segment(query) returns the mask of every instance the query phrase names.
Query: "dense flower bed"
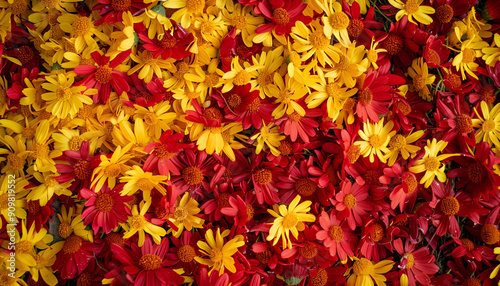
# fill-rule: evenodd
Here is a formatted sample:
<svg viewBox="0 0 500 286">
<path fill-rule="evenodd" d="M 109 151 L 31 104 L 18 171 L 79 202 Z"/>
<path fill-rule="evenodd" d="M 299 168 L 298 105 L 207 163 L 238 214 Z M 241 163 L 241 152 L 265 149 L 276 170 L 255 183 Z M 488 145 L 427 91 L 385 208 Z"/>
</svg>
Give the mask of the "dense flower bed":
<svg viewBox="0 0 500 286">
<path fill-rule="evenodd" d="M 2 174 L 0 182 L 0 285 L 310 285 L 500 285 L 500 234 L 498 227 L 500 219 L 500 104 L 496 96 L 500 85 L 500 1 L 454 0 L 237 0 L 31 0 L 0 0 L 0 166 Z"/>
</svg>

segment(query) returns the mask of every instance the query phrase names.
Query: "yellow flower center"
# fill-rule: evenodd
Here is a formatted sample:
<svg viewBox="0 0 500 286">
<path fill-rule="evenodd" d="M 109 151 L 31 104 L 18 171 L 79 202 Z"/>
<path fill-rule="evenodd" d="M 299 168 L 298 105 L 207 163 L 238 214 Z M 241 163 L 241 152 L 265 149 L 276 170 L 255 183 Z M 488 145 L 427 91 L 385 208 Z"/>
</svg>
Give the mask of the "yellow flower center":
<svg viewBox="0 0 500 286">
<path fill-rule="evenodd" d="M 24 240 L 16 244 L 16 251 L 18 254 L 22 254 L 30 252 L 33 248 L 33 243 L 27 240 Z"/>
<path fill-rule="evenodd" d="M 17 170 L 22 169 L 24 165 L 24 161 L 18 156 L 16 154 L 10 153 L 7 157 L 7 163 L 10 168 Z"/>
<path fill-rule="evenodd" d="M 358 145 L 352 145 L 348 148 L 347 153 L 347 158 L 348 158 L 350 163 L 353 164 L 355 163 L 361 154 L 361 147 Z"/>
<path fill-rule="evenodd" d="M 18 16 L 20 15 L 28 9 L 28 5 L 27 5 L 25 0 L 14 0 L 10 7 L 13 15 Z"/>
<path fill-rule="evenodd" d="M 233 83 L 238 86 L 242 86 L 245 85 L 250 82 L 251 78 L 249 73 L 245 70 L 241 70 L 241 71 L 237 73 L 233 80 Z"/>
<path fill-rule="evenodd" d="M 186 168 L 182 171 L 182 175 L 184 180 L 186 184 L 191 185 L 196 185 L 201 184 L 204 178 L 203 173 L 200 168 L 199 168 L 195 166 L 190 166 Z"/>
<path fill-rule="evenodd" d="M 302 116 L 295 111 L 293 113 L 289 115 L 290 121 L 295 122 L 299 122 L 302 118 Z"/>
<path fill-rule="evenodd" d="M 328 19 L 330 24 L 334 30 L 346 30 L 349 25 L 349 17 L 344 12 L 340 11 L 336 12 L 335 12 L 331 15 L 330 15 Z"/>
<path fill-rule="evenodd" d="M 266 71 L 262 71 L 257 78 L 257 83 L 261 86 L 266 86 L 273 83 L 274 73 L 270 73 Z"/>
<path fill-rule="evenodd" d="M 65 239 L 69 237 L 72 233 L 73 232 L 72 229 L 71 225 L 66 222 L 61 222 L 60 226 L 59 224 L 59 229 L 58 231 L 60 236 Z"/>
<path fill-rule="evenodd" d="M 176 65 L 176 70 L 178 70 L 174 73 L 174 77 L 180 80 L 184 80 L 184 74 L 186 74 L 189 70 L 189 66 L 188 64 L 184 62 L 181 62 Z"/>
<path fill-rule="evenodd" d="M 500 239 L 500 233 L 496 226 L 491 224 L 485 224 L 481 229 L 481 238 L 486 244 L 491 245 L 497 243 Z"/>
<path fill-rule="evenodd" d="M 254 172 L 254 179 L 257 184 L 261 185 L 265 185 L 271 182 L 272 180 L 272 173 L 270 170 L 264 169 L 260 169 Z"/>
<path fill-rule="evenodd" d="M 336 68 L 340 70 L 341 71 L 345 71 L 349 68 L 350 64 L 350 62 L 349 58 L 344 55 L 340 55 L 340 57 L 339 61 L 336 65 Z"/>
<path fill-rule="evenodd" d="M 58 183 L 56 179 L 54 178 L 57 176 L 53 175 L 47 175 L 45 178 L 45 185 L 49 187 L 54 187 L 58 185 Z"/>
<path fill-rule="evenodd" d="M 408 195 L 411 195 L 416 189 L 418 185 L 418 184 L 414 176 L 407 176 L 407 177 L 404 181 L 408 188 Z"/>
<path fill-rule="evenodd" d="M 149 126 L 154 126 L 158 124 L 158 119 L 155 113 L 153 112 L 149 112 L 145 114 L 144 115 L 144 123 Z"/>
<path fill-rule="evenodd" d="M 425 82 L 422 76 L 417 74 L 413 79 L 413 85 L 416 91 L 418 91 L 422 90 L 425 86 Z"/>
<path fill-rule="evenodd" d="M 108 212 L 112 210 L 115 202 L 112 195 L 105 193 L 104 194 L 98 195 L 96 201 L 95 200 L 95 205 L 96 209 L 102 212 Z"/>
<path fill-rule="evenodd" d="M 84 140 L 78 136 L 75 136 L 70 139 L 68 143 L 70 150 L 76 151 L 80 151 L 81 144 Z"/>
<path fill-rule="evenodd" d="M 314 286 L 325 286 L 328 281 L 328 275 L 325 269 L 321 268 L 320 268 L 317 273 L 315 277 L 309 277 L 309 285 Z"/>
<path fill-rule="evenodd" d="M 295 227 L 298 223 L 298 219 L 296 214 L 292 212 L 293 213 L 288 213 L 283 219 L 283 220 L 282 224 L 284 229 L 289 229 Z"/>
<path fill-rule="evenodd" d="M 494 121 L 487 119 L 489 120 L 485 120 L 482 125 L 482 130 L 485 132 L 489 132 L 493 131 L 496 127 L 496 125 Z"/>
<path fill-rule="evenodd" d="M 139 261 L 139 265 L 143 270 L 148 271 L 152 271 L 161 268 L 162 259 L 157 255 L 153 254 L 146 254 L 141 257 Z"/>
<path fill-rule="evenodd" d="M 326 49 L 329 45 L 330 42 L 328 38 L 324 35 L 323 30 L 320 30 L 316 31 L 309 36 L 309 39 L 314 48 L 319 49 L 317 50 L 322 50 Z"/>
<path fill-rule="evenodd" d="M 362 90 L 358 98 L 358 99 L 362 105 L 366 106 L 371 104 L 373 97 L 373 95 L 370 88 L 366 88 Z"/>
<path fill-rule="evenodd" d="M 462 52 L 463 53 L 463 57 L 462 62 L 467 64 L 470 63 L 474 62 L 476 58 L 476 55 L 474 50 L 469 48 L 465 48 Z"/>
<path fill-rule="evenodd" d="M 114 164 L 114 163 L 108 166 L 104 169 L 104 175 L 109 178 L 115 178 L 119 176 L 121 172 L 121 168 L 118 164 Z"/>
<path fill-rule="evenodd" d="M 371 261 L 365 258 L 361 258 L 361 259 L 354 262 L 353 265 L 353 271 L 355 275 L 369 275 L 374 273 L 374 269 L 373 264 Z"/>
<path fill-rule="evenodd" d="M 208 87 L 213 87 L 217 85 L 219 81 L 219 77 L 216 73 L 212 73 L 207 75 L 204 81 L 204 84 Z"/>
<path fill-rule="evenodd" d="M 407 263 L 405 267 L 405 269 L 411 269 L 414 265 L 414 258 L 413 254 L 409 253 L 405 253 L 406 259 L 407 259 Z"/>
<path fill-rule="evenodd" d="M 111 4 L 114 10 L 118 12 L 124 12 L 129 10 L 131 6 L 131 0 L 111 0 Z"/>
<path fill-rule="evenodd" d="M 177 206 L 175 209 L 174 213 L 174 217 L 177 222 L 183 222 L 189 214 L 185 207 L 181 206 Z"/>
<path fill-rule="evenodd" d="M 83 119 L 85 120 L 90 118 L 93 116 L 92 107 L 89 105 L 83 105 L 83 107 L 78 111 L 77 116 L 78 118 Z"/>
<path fill-rule="evenodd" d="M 186 3 L 187 10 L 192 13 L 202 13 L 205 6 L 205 0 L 187 0 Z"/>
<path fill-rule="evenodd" d="M 299 195 L 303 196 L 304 197 L 310 196 L 314 194 L 317 188 L 316 184 L 309 179 L 307 178 L 300 178 L 295 184 L 295 188 Z"/>
<path fill-rule="evenodd" d="M 154 188 L 154 184 L 149 179 L 145 178 L 142 178 L 137 181 L 137 186 L 141 191 L 145 192 L 149 192 Z"/>
<path fill-rule="evenodd" d="M 373 149 L 374 148 L 378 148 L 382 146 L 383 142 L 381 139 L 379 135 L 376 134 L 371 136 L 370 135 L 369 142 Z"/>
<path fill-rule="evenodd" d="M 245 28 L 247 24 L 247 21 L 245 17 L 241 15 L 237 16 L 235 16 L 232 20 L 232 25 L 236 27 L 236 28 L 241 30 Z"/>
<path fill-rule="evenodd" d="M 460 240 L 462 244 L 463 247 L 468 251 L 472 251 L 475 247 L 474 243 L 470 240 L 466 238 L 461 238 Z"/>
<path fill-rule="evenodd" d="M 253 219 L 255 211 L 254 210 L 253 206 L 250 204 L 246 204 L 247 220 L 247 221 L 251 221 L 249 220 Z"/>
<path fill-rule="evenodd" d="M 405 137 L 399 134 L 396 134 L 396 135 L 392 137 L 389 143 L 389 148 L 392 149 L 399 150 L 403 149 L 406 145 L 406 141 Z"/>
<path fill-rule="evenodd" d="M 405 9 L 408 14 L 412 14 L 418 12 L 419 8 L 419 5 L 417 0 L 407 0 L 405 5 Z"/>
<path fill-rule="evenodd" d="M 444 215 L 448 216 L 452 216 L 459 212 L 460 208 L 460 204 L 456 198 L 451 196 L 446 196 L 441 202 L 440 210 L 441 210 Z"/>
<path fill-rule="evenodd" d="M 472 163 L 468 168 L 468 175 L 470 179 L 473 183 L 478 183 L 482 182 L 484 175 L 483 168 L 477 163 Z"/>
<path fill-rule="evenodd" d="M 377 242 L 383 239 L 385 235 L 385 231 L 382 225 L 375 223 L 374 226 L 374 228 L 370 234 L 372 241 Z"/>
<path fill-rule="evenodd" d="M 64 86 L 59 86 L 56 91 L 56 95 L 59 101 L 66 101 L 72 98 L 73 93 L 70 87 Z"/>
<path fill-rule="evenodd" d="M 288 13 L 285 9 L 281 8 L 278 8 L 273 10 L 273 17 L 278 25 L 285 25 L 289 23 L 290 18 Z"/>
<path fill-rule="evenodd" d="M 350 37 L 354 39 L 360 36 L 364 29 L 364 25 L 362 21 L 358 19 L 351 19 L 347 28 L 348 34 Z"/>
<path fill-rule="evenodd" d="M 135 215 L 131 218 L 130 223 L 131 227 L 134 229 L 140 230 L 144 228 L 146 226 L 147 222 L 143 215 Z"/>
<path fill-rule="evenodd" d="M 72 235 L 66 240 L 63 246 L 63 249 L 64 253 L 68 254 L 69 253 L 75 253 L 79 250 L 80 250 L 82 243 L 83 239 L 75 235 Z"/>
<path fill-rule="evenodd" d="M 8 199 L 9 197 L 8 193 L 3 193 L 5 194 L 0 195 L 0 210 L 3 210 L 8 209 L 9 205 L 7 204 L 9 203 Z"/>
<path fill-rule="evenodd" d="M 470 116 L 466 114 L 461 114 L 457 116 L 456 116 L 455 120 L 456 126 L 456 128 L 458 132 L 464 134 L 469 133 L 474 130 L 473 129 L 472 120 Z"/>
<path fill-rule="evenodd" d="M 318 253 L 318 250 L 316 246 L 312 244 L 308 243 L 303 246 L 304 247 L 299 248 L 299 254 L 303 256 L 304 258 L 311 259 L 315 257 Z"/>
<path fill-rule="evenodd" d="M 343 203 L 347 208 L 351 209 L 355 207 L 357 202 L 357 199 L 351 194 L 346 194 L 343 199 Z"/>
<path fill-rule="evenodd" d="M 99 66 L 96 71 L 95 74 L 95 78 L 98 82 L 102 84 L 106 84 L 110 82 L 112 77 L 112 73 L 113 69 L 107 65 L 103 65 L 105 66 Z"/>
<path fill-rule="evenodd" d="M 73 22 L 72 26 L 73 32 L 75 36 L 83 36 L 89 33 L 91 28 L 91 23 L 89 18 L 84 16 L 80 16 Z"/>
<path fill-rule="evenodd" d="M 343 239 L 344 235 L 342 228 L 340 226 L 332 225 L 329 229 L 328 231 L 329 237 L 333 240 L 337 242 L 341 241 Z"/>
<path fill-rule="evenodd" d="M 90 162 L 84 160 L 80 160 L 74 167 L 74 171 L 76 178 L 81 179 L 79 180 L 84 180 L 90 177 L 91 173 L 90 164 Z"/>
<path fill-rule="evenodd" d="M 397 104 L 397 109 L 402 112 L 405 116 L 411 113 L 411 106 L 400 101 Z"/>
<path fill-rule="evenodd" d="M 208 22 L 204 22 L 206 23 L 202 23 L 201 28 L 201 33 L 207 35 L 209 35 L 213 33 L 215 29 L 212 23 Z"/>
<path fill-rule="evenodd" d="M 424 159 L 424 165 L 426 170 L 429 171 L 433 172 L 438 170 L 439 166 L 440 166 L 440 162 L 438 161 L 436 157 L 429 157 Z"/>
<path fill-rule="evenodd" d="M 223 259 L 223 253 L 221 249 L 216 247 L 212 249 L 209 256 L 211 261 L 217 264 L 217 263 L 221 263 Z"/>
<path fill-rule="evenodd" d="M 195 249 L 190 245 L 185 244 L 187 245 L 183 245 L 178 249 L 177 254 L 178 258 L 179 256 L 179 260 L 185 263 L 188 263 L 193 261 L 195 256 L 196 256 Z"/>
<path fill-rule="evenodd" d="M 442 23 L 446 23 L 450 22 L 454 15 L 454 11 L 452 7 L 450 5 L 446 4 L 439 6 L 436 8 L 435 15 L 438 21 Z"/>
</svg>

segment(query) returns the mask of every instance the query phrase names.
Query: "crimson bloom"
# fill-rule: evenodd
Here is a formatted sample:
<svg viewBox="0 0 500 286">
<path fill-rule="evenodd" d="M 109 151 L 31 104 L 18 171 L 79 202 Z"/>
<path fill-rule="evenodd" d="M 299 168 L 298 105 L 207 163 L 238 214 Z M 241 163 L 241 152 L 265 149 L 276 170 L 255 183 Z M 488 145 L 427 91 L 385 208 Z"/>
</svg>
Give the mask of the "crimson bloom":
<svg viewBox="0 0 500 286">
<path fill-rule="evenodd" d="M 407 240 L 404 246 L 401 239 L 394 240 L 394 247 L 398 253 L 403 256 L 399 265 L 400 273 L 404 273 L 408 278 L 408 285 L 413 286 L 417 285 L 417 282 L 423 285 L 430 285 L 431 282 L 430 277 L 439 271 L 439 266 L 435 264 L 436 258 L 429 251 L 428 247 L 423 247 L 416 249 L 417 245 L 411 243 Z"/>
<path fill-rule="evenodd" d="M 296 142 L 299 136 L 305 143 L 310 143 L 310 137 L 316 137 L 316 130 L 319 125 L 313 118 L 322 115 L 322 111 L 319 109 L 307 109 L 303 101 L 298 103 L 303 107 L 305 111 L 305 115 L 303 116 L 299 115 L 295 110 L 292 114 L 288 114 L 281 118 L 276 121 L 275 124 L 280 126 L 279 132 L 282 132 L 286 135 L 290 136 L 290 140 L 293 142 Z"/>
<path fill-rule="evenodd" d="M 199 232 L 193 233 L 189 231 L 184 231 L 179 239 L 174 236 L 170 236 L 172 243 L 176 246 L 171 248 L 171 253 L 166 254 L 166 258 L 170 260 L 177 261 L 177 264 L 173 267 L 174 269 L 183 268 L 186 274 L 190 274 L 196 271 L 197 264 L 193 257 L 200 255 L 197 245 L 197 241 L 201 240 L 201 236 Z"/>
<path fill-rule="evenodd" d="M 418 187 L 418 182 L 415 175 L 412 172 L 406 171 L 396 162 L 392 167 L 388 168 L 384 168 L 384 175 L 379 178 L 380 182 L 386 185 L 394 186 L 389 196 L 391 203 L 391 208 L 394 209 L 399 205 L 400 211 L 403 212 L 407 203 L 409 203 L 409 207 L 412 209 L 417 197 L 416 191 Z"/>
<path fill-rule="evenodd" d="M 282 169 L 277 167 L 272 163 L 263 161 L 264 157 L 264 153 L 260 153 L 252 158 L 252 180 L 254 185 L 256 197 L 259 204 L 265 203 L 271 205 L 277 204 L 280 200 L 277 192 L 278 188 L 276 184 L 278 176 L 283 173 Z"/>
<path fill-rule="evenodd" d="M 97 4 L 91 9 L 99 11 L 99 15 L 102 17 L 94 25 L 101 25 L 102 23 L 113 24 L 123 21 L 122 13 L 130 11 L 133 16 L 139 11 L 147 7 L 149 3 L 145 3 L 141 0 L 128 0 L 124 1 L 108 0 L 98 0 L 98 4 Z"/>
<path fill-rule="evenodd" d="M 64 160 L 70 164 L 56 164 L 56 168 L 59 173 L 62 173 L 55 179 L 61 183 L 66 182 L 74 179 L 71 185 L 70 190 L 73 192 L 86 188 L 89 189 L 91 180 L 90 182 L 92 172 L 91 163 L 93 157 L 90 153 L 90 146 L 88 141 L 82 141 L 79 151 L 67 150 L 63 152 Z M 79 193 L 77 198 L 81 198 L 81 193 Z"/>
<path fill-rule="evenodd" d="M 235 224 L 239 227 L 244 227 L 247 222 L 253 219 L 254 213 L 254 209 L 251 204 L 246 203 L 239 195 L 234 196 L 230 196 L 228 200 L 229 206 L 224 207 L 220 210 L 223 215 L 234 217 Z"/>
<path fill-rule="evenodd" d="M 353 185 L 349 180 L 343 180 L 340 185 L 341 190 L 335 196 L 335 200 L 332 200 L 332 203 L 338 212 L 337 216 L 340 221 L 347 219 L 348 224 L 352 231 L 355 229 L 356 225 L 361 226 L 363 223 L 363 217 L 366 216 L 368 211 L 372 210 L 372 204 L 369 199 L 369 185 L 359 185 L 356 181 Z"/>
<path fill-rule="evenodd" d="M 354 255 L 353 250 L 356 249 L 357 237 L 350 229 L 346 221 L 339 220 L 336 215 L 336 211 L 331 210 L 329 214 L 324 211 L 321 214 L 318 220 L 322 229 L 316 233 L 316 238 L 323 242 L 324 246 L 328 248 L 331 256 L 333 257 L 337 256 L 343 263 L 347 262 L 347 257 L 353 257 Z"/>
<path fill-rule="evenodd" d="M 141 33 L 138 36 L 144 43 L 143 47 L 148 51 L 152 52 L 154 58 L 157 58 L 161 56 L 162 59 L 167 59 L 172 58 L 176 60 L 180 60 L 189 57 L 192 53 L 188 49 L 190 44 L 194 41 L 194 37 L 192 33 L 187 32 L 183 27 L 174 21 L 170 20 L 173 26 L 173 32 L 168 31 L 163 34 L 163 36 L 152 40 L 148 37 L 147 32 Z"/>
<path fill-rule="evenodd" d="M 370 47 L 370 44 L 373 38 L 377 39 L 383 36 L 383 32 L 384 26 L 381 22 L 374 20 L 374 15 L 375 9 L 372 7 L 369 8 L 364 18 L 361 16 L 359 3 L 355 1 L 350 5 L 347 1 L 342 1 L 342 7 L 344 12 L 350 17 L 349 21 L 349 25 L 347 28 L 348 34 L 351 40 L 351 41 L 355 41 L 363 45 L 368 48 Z"/>
<path fill-rule="evenodd" d="M 85 241 L 80 237 L 72 233 L 65 241 L 58 242 L 51 246 L 56 248 L 63 247 L 57 254 L 56 260 L 52 266 L 52 269 L 59 271 L 62 279 L 71 279 L 85 270 L 89 264 L 95 253 L 97 253 L 101 250 L 102 246 L 88 241 Z"/>
<path fill-rule="evenodd" d="M 471 113 L 469 107 L 463 100 L 463 96 L 456 95 L 454 99 L 450 98 L 441 98 L 437 100 L 437 117 L 438 127 L 437 131 L 444 132 L 442 140 L 450 142 L 458 136 L 463 139 L 468 146 L 473 147 L 476 145 L 475 136 L 474 138 L 472 120 L 470 115 Z M 462 140 L 457 140 L 462 150 L 467 150 L 467 148 L 463 145 Z"/>
<path fill-rule="evenodd" d="M 125 105 L 132 107 L 136 104 L 145 107 L 150 107 L 155 105 L 159 103 L 165 99 L 165 93 L 160 91 L 158 85 L 163 84 L 163 80 L 156 77 L 151 81 L 147 83 L 144 82 L 144 80 L 139 79 L 137 74 L 135 73 L 128 78 L 126 78 L 130 83 L 128 95 L 131 101 L 124 101 Z"/>
<path fill-rule="evenodd" d="M 450 50 L 445 47 L 445 36 L 439 36 L 430 35 L 427 41 L 423 56 L 425 60 L 429 67 L 435 68 L 444 67 L 451 65 L 452 64 L 448 60 L 450 54 Z"/>
<path fill-rule="evenodd" d="M 290 1 L 280 0 L 275 1 L 269 0 L 265 0 L 258 3 L 255 8 L 263 17 L 272 22 L 263 25 L 254 30 L 258 34 L 268 32 L 274 30 L 278 36 L 279 35 L 289 34 L 297 21 L 300 21 L 307 25 L 312 19 L 309 17 L 302 14 L 303 10 L 307 7 L 307 3 L 305 3 L 301 0 L 288 0 Z"/>
</svg>

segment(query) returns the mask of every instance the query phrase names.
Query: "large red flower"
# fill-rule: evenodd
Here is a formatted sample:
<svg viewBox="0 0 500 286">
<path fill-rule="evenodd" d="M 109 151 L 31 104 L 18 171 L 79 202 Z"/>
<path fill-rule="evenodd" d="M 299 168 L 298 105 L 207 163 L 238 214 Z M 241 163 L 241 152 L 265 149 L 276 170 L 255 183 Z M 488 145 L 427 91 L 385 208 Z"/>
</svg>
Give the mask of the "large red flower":
<svg viewBox="0 0 500 286">
<path fill-rule="evenodd" d="M 303 11 L 308 5 L 301 0 L 279 0 L 275 1 L 269 0 L 265 0 L 258 3 L 255 8 L 263 17 L 272 22 L 263 25 L 254 30 L 258 34 L 268 32 L 274 30 L 278 36 L 279 35 L 289 34 L 297 21 L 300 21 L 307 25 L 312 19 L 309 17 L 302 14 Z"/>
</svg>

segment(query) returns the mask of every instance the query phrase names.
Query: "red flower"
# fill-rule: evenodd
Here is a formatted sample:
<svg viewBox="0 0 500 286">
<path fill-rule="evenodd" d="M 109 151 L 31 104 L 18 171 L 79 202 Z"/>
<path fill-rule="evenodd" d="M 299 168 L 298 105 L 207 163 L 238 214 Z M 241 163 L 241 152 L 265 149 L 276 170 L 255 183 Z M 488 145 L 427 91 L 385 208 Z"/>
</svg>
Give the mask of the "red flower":
<svg viewBox="0 0 500 286">
<path fill-rule="evenodd" d="M 136 13 L 148 6 L 148 3 L 145 3 L 141 0 L 127 0 L 123 1 L 113 0 L 98 0 L 98 4 L 95 5 L 92 10 L 98 10 L 101 17 L 95 24 L 97 26 L 103 23 L 112 24 L 123 21 L 123 12 L 128 12 L 130 11 L 132 15 L 136 15 Z"/>
<path fill-rule="evenodd" d="M 254 31 L 258 34 L 268 32 L 274 30 L 276 34 L 280 36 L 285 34 L 289 34 L 297 21 L 301 21 L 306 25 L 310 23 L 312 19 L 302 14 L 303 10 L 307 7 L 307 3 L 305 3 L 301 0 L 279 0 L 275 1 L 269 0 L 263 0 L 256 5 L 255 10 L 257 12 L 272 23 L 265 24 L 259 27 Z"/>
<path fill-rule="evenodd" d="M 370 202 L 368 193 L 369 187 L 368 185 L 359 185 L 356 181 L 353 185 L 349 180 L 343 180 L 340 185 L 341 191 L 335 195 L 335 200 L 332 199 L 332 203 L 338 212 L 337 216 L 340 221 L 347 219 L 349 227 L 354 230 L 357 224 L 359 226 L 363 225 L 363 219 L 367 214 L 368 211 L 372 210 L 372 202 Z"/>
<path fill-rule="evenodd" d="M 398 94 L 393 98 L 391 119 L 395 125 L 395 130 L 402 129 L 405 133 L 409 133 L 412 129 L 423 130 L 430 128 L 427 118 L 427 113 L 434 108 L 433 104 L 425 101 L 419 96 L 417 92 L 407 92 L 405 97 Z"/>
<path fill-rule="evenodd" d="M 282 259 L 287 259 L 288 263 L 296 263 L 311 268 L 317 264 L 321 267 L 326 268 L 330 266 L 334 263 L 328 252 L 328 249 L 324 247 L 316 242 L 316 234 L 318 231 L 318 227 L 314 225 L 310 227 L 306 226 L 305 225 L 305 229 L 299 235 L 297 240 L 293 242 L 293 245 L 291 249 L 284 249 L 281 255 Z"/>
<path fill-rule="evenodd" d="M 71 185 L 70 190 L 73 192 L 80 190 L 84 188 L 88 189 L 90 186 L 92 170 L 91 166 L 92 156 L 90 153 L 90 146 L 88 141 L 82 141 L 79 151 L 69 150 L 64 151 L 63 154 L 64 159 L 68 164 L 56 164 L 56 168 L 59 173 L 62 173 L 55 179 L 61 183 L 66 182 L 74 179 Z M 78 194 L 78 199 L 81 199 L 82 196 L 80 192 Z"/>
<path fill-rule="evenodd" d="M 185 149 L 181 154 L 180 152 L 177 158 L 178 165 L 176 166 L 180 171 L 180 175 L 172 176 L 172 180 L 180 190 L 180 192 L 190 191 L 191 195 L 196 192 L 200 193 L 202 195 L 201 187 L 206 190 L 209 190 L 209 184 L 206 178 L 211 170 L 213 170 L 213 166 L 215 162 L 212 156 L 209 157 L 205 151 L 194 151 L 191 149 Z"/>
<path fill-rule="evenodd" d="M 372 219 L 367 222 L 363 225 L 360 241 L 358 246 L 361 254 L 366 258 L 377 262 L 386 257 L 389 253 L 393 251 L 392 244 L 393 237 L 399 233 L 400 231 L 398 227 L 394 225 L 390 225 L 385 216 L 380 219 Z"/>
<path fill-rule="evenodd" d="M 453 101 L 452 97 L 438 99 L 436 103 L 437 107 L 436 119 L 438 123 L 437 131 L 445 132 L 443 136 L 442 140 L 450 142 L 458 136 L 463 139 L 463 140 L 459 139 L 458 142 L 462 150 L 468 150 L 461 141 L 465 140 L 468 146 L 473 147 L 477 144 L 476 143 L 473 131 L 472 120 L 470 115 L 471 113 L 468 104 L 463 100 L 463 96 L 456 95 Z"/>
<path fill-rule="evenodd" d="M 222 207 L 221 213 L 227 216 L 234 217 L 234 222 L 236 226 L 240 227 L 244 227 L 248 221 L 252 220 L 255 212 L 252 204 L 246 202 L 238 195 L 234 196 L 229 196 L 228 202 L 230 206 L 226 207 Z"/>
<path fill-rule="evenodd" d="M 7 97 L 5 99 L 8 107 L 14 112 L 20 105 L 20 98 L 24 97 L 23 90 L 28 87 L 26 83 L 26 79 L 31 82 L 39 77 L 39 71 L 37 67 L 30 69 L 24 68 L 19 72 L 12 74 L 11 85 L 6 92 Z M 44 102 L 40 99 L 35 99 L 35 102 L 31 102 L 37 107 L 42 108 L 42 106 L 37 106 Z M 41 86 L 37 86 L 35 82 L 34 88 L 41 89 Z M 39 84 L 41 85 L 41 80 Z"/>
<path fill-rule="evenodd" d="M 341 220 L 337 219 L 336 212 L 337 211 L 331 210 L 329 215 L 324 210 L 321 214 L 318 220 L 322 229 L 316 233 L 316 238 L 321 241 L 322 241 L 325 247 L 329 248 L 330 255 L 336 259 L 336 255 L 342 262 L 346 262 L 348 256 L 350 257 L 354 256 L 353 250 L 356 249 L 357 243 L 357 237 L 350 229 L 346 221 L 341 222 Z"/>
<path fill-rule="evenodd" d="M 94 254 L 101 250 L 102 246 L 83 240 L 82 238 L 74 234 L 73 234 L 64 241 L 58 242 L 52 246 L 53 248 L 62 244 L 62 249 L 57 254 L 56 262 L 52 265 L 52 269 L 59 271 L 62 279 L 71 279 L 85 270 L 94 256 Z"/>
<path fill-rule="evenodd" d="M 36 232 L 39 232 L 42 227 L 45 227 L 45 223 L 54 215 L 54 210 L 52 204 L 53 199 L 50 199 L 44 207 L 40 206 L 39 200 L 34 201 L 34 200 L 27 201 L 26 205 L 27 215 L 27 220 L 26 225 L 35 225 Z"/>
<path fill-rule="evenodd" d="M 161 38 L 159 37 L 156 39 L 152 40 L 148 37 L 147 32 L 141 33 L 140 32 L 139 37 L 144 43 L 143 47 L 148 51 L 152 52 L 154 58 L 158 58 L 160 55 L 164 60 L 171 58 L 175 59 L 177 61 L 188 57 L 193 53 L 188 50 L 189 46 L 194 40 L 194 35 L 188 32 L 180 25 L 174 21 L 170 20 L 173 26 L 173 31 L 166 31 Z"/>
<path fill-rule="evenodd" d="M 436 258 L 432 255 L 427 247 L 422 247 L 416 250 L 416 245 L 411 243 L 407 240 L 404 246 L 401 239 L 394 240 L 394 247 L 402 257 L 399 267 L 401 269 L 400 274 L 405 273 L 408 278 L 408 286 L 416 286 L 416 281 L 423 285 L 431 285 L 430 277 L 439 271 L 439 266 L 435 264 Z"/>
<path fill-rule="evenodd" d="M 424 52 L 424 58 L 429 67 L 435 68 L 444 67 L 451 65 L 452 64 L 448 60 L 450 54 L 450 50 L 445 47 L 445 37 L 443 36 L 438 37 L 431 34 L 427 40 L 426 46 Z"/>
<path fill-rule="evenodd" d="M 163 80 L 156 77 L 151 81 L 146 84 L 143 80 L 139 79 L 137 73 L 133 73 L 128 79 L 130 83 L 128 94 L 130 101 L 122 101 L 126 105 L 132 107 L 136 104 L 145 107 L 150 107 L 155 105 L 166 99 L 165 98 L 165 92 L 162 92 L 158 87 L 159 84 L 163 84 Z"/>
<path fill-rule="evenodd" d="M 197 245 L 197 241 L 201 240 L 201 236 L 199 232 L 193 233 L 189 231 L 184 231 L 179 239 L 174 236 L 170 236 L 172 243 L 176 246 L 171 248 L 171 253 L 166 254 L 166 258 L 170 260 L 177 261 L 177 265 L 173 266 L 174 269 L 183 268 L 186 274 L 188 275 L 196 271 L 197 264 L 193 257 L 200 255 Z"/>
<path fill-rule="evenodd" d="M 399 205 L 400 211 L 404 213 L 405 205 L 408 204 L 408 209 L 413 209 L 413 207 L 417 197 L 417 189 L 419 185 L 415 175 L 412 172 L 406 171 L 396 162 L 391 168 L 384 168 L 384 175 L 379 178 L 380 182 L 386 185 L 394 186 L 389 196 L 391 203 L 391 208 L 394 209 Z"/>
<path fill-rule="evenodd" d="M 292 142 L 296 142 L 299 136 L 306 143 L 310 143 L 310 137 L 316 137 L 316 130 L 319 125 L 313 118 L 323 115 L 321 109 L 307 109 L 305 104 L 302 101 L 298 104 L 301 105 L 304 109 L 306 111 L 304 116 L 299 115 L 295 110 L 292 114 L 288 114 L 276 121 L 275 124 L 280 126 L 279 132 L 289 136 Z"/>
<path fill-rule="evenodd" d="M 252 163 L 251 167 L 252 173 L 252 181 L 255 189 L 255 193 L 258 203 L 261 204 L 265 203 L 271 205 L 277 204 L 280 200 L 277 192 L 278 190 L 276 183 L 278 177 L 283 171 L 282 169 L 277 167 L 272 163 L 263 161 L 264 157 L 264 153 L 260 153 L 259 155 L 253 156 L 251 161 Z"/>
<path fill-rule="evenodd" d="M 375 9 L 371 6 L 366 14 L 365 18 L 361 17 L 360 11 L 360 7 L 359 2 L 354 1 L 350 6 L 347 1 L 342 1 L 342 6 L 343 10 L 349 17 L 349 25 L 347 28 L 348 34 L 351 40 L 351 41 L 355 41 L 369 48 L 373 38 L 377 39 L 383 36 L 384 25 L 378 21 L 374 21 L 374 15 Z"/>
</svg>

